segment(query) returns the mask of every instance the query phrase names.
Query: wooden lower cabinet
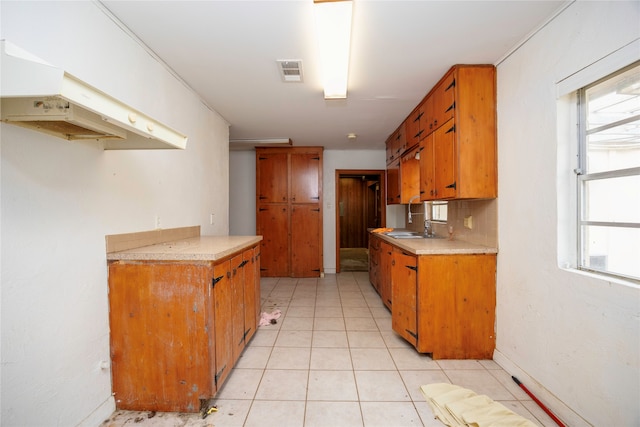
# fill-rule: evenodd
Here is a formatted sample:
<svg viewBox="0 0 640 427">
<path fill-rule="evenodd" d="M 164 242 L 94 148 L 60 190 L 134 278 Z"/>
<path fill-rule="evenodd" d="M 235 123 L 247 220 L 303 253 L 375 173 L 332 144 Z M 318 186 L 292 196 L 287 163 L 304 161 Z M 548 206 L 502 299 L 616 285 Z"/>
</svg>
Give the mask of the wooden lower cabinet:
<svg viewBox="0 0 640 427">
<path fill-rule="evenodd" d="M 371 236 L 378 241 L 376 275 L 377 283 L 373 283 L 385 304 L 392 312 L 392 329 L 422 353 L 430 353 L 433 359 L 492 359 L 495 346 L 495 300 L 496 254 L 459 254 L 417 255 L 404 251 L 376 236 Z"/>
<path fill-rule="evenodd" d="M 174 412 L 199 412 L 202 404 L 213 397 L 224 382 L 248 341 L 258 327 L 260 304 L 259 271 L 259 244 L 219 261 L 109 261 L 109 306 L 112 376 L 113 390 L 117 409 L 126 410 Z"/>
</svg>

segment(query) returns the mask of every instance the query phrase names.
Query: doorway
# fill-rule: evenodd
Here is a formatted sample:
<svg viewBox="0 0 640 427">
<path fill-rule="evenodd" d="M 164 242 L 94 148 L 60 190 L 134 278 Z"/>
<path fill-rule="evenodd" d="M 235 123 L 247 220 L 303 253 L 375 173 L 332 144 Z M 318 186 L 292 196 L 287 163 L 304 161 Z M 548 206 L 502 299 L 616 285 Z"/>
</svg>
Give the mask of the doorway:
<svg viewBox="0 0 640 427">
<path fill-rule="evenodd" d="M 345 271 L 368 271 L 368 229 L 386 226 L 385 183 L 385 170 L 336 170 L 336 272 Z"/>
</svg>

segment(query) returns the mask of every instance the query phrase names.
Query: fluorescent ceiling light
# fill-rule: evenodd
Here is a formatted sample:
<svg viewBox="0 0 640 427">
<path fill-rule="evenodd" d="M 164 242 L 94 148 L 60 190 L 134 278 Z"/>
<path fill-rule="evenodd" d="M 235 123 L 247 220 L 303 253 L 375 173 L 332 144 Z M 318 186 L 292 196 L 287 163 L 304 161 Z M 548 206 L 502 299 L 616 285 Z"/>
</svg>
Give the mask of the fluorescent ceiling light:
<svg viewBox="0 0 640 427">
<path fill-rule="evenodd" d="M 325 99 L 343 99 L 347 97 L 347 87 L 349 60 L 353 1 L 338 1 L 314 0 L 314 11 L 322 71 Z"/>
</svg>

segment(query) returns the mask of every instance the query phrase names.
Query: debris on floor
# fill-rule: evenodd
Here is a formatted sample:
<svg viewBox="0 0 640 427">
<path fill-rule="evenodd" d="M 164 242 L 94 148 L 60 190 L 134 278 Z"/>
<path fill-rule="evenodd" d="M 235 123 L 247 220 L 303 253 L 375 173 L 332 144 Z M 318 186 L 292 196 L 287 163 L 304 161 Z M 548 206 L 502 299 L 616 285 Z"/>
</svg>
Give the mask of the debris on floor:
<svg viewBox="0 0 640 427">
<path fill-rule="evenodd" d="M 277 309 L 271 313 L 262 312 L 259 324 L 259 326 L 267 326 L 271 324 L 275 324 L 277 323 L 277 319 L 281 316 L 281 309 Z"/>
</svg>

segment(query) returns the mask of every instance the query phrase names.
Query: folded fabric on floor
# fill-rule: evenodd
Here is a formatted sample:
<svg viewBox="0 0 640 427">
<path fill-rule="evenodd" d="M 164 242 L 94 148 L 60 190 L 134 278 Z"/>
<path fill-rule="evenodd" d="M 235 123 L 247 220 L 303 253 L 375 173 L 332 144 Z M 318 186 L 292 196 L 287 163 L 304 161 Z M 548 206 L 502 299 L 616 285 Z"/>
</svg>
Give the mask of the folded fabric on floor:
<svg viewBox="0 0 640 427">
<path fill-rule="evenodd" d="M 276 320 L 277 319 L 281 316 L 281 310 L 277 309 L 271 313 L 262 312 L 261 317 L 259 322 L 259 326 L 266 326 L 277 323 Z"/>
<path fill-rule="evenodd" d="M 422 386 L 421 390 L 436 417 L 446 425 L 450 427 L 537 427 L 534 423 L 508 409 L 503 405 L 494 401 L 485 395 L 479 395 L 471 390 L 447 383 L 436 383 Z"/>
</svg>

